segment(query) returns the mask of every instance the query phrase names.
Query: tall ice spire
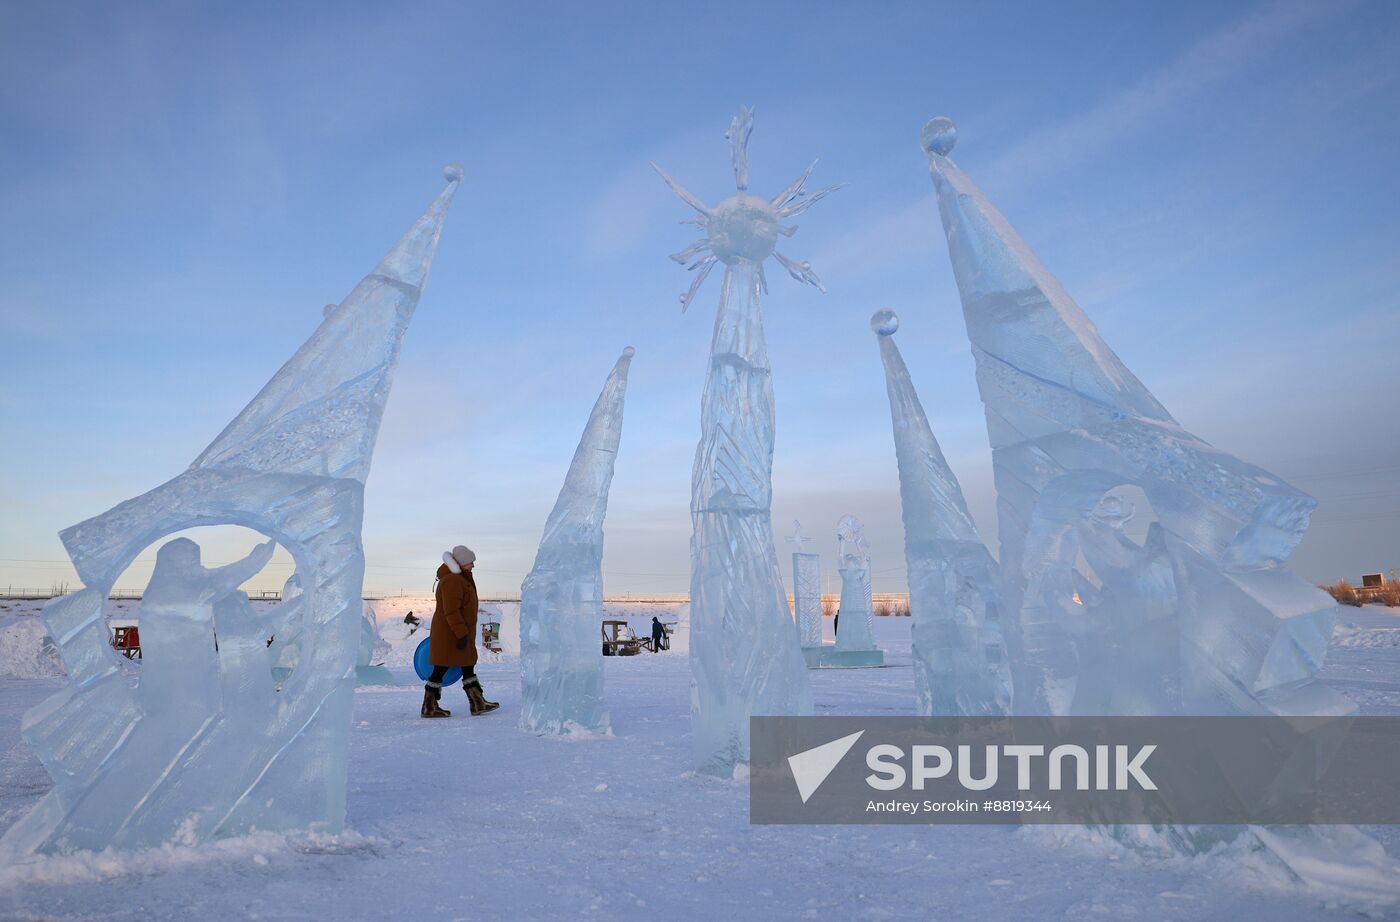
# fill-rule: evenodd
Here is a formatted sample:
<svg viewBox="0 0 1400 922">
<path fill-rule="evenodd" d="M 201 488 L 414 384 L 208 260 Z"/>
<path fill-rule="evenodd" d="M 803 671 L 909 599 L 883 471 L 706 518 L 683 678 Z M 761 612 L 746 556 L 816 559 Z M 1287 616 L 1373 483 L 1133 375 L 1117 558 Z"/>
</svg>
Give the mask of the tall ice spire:
<svg viewBox="0 0 1400 922">
<path fill-rule="evenodd" d="M 767 289 L 762 265 L 771 255 L 798 281 L 821 287 L 809 264 L 792 260 L 775 251 L 777 239 L 797 231 L 779 221 L 800 214 L 837 187 L 806 191 L 804 185 L 812 166 L 771 200 L 749 194 L 747 145 L 752 129 L 752 111 L 743 107 L 727 132 L 738 192 L 711 208 L 655 166 L 665 183 L 698 214 L 688 220 L 705 228 L 705 236 L 671 257 L 699 273 L 680 300 L 684 311 L 713 265 L 723 263 L 725 269 L 702 404 L 701 436 L 692 473 L 691 611 L 692 725 L 697 770 L 726 777 L 749 758 L 749 716 L 810 714 L 813 703 L 799 638 L 779 572 L 771 525 L 772 473 L 775 418 L 773 390 L 760 309 L 760 294 Z"/>
<path fill-rule="evenodd" d="M 923 716 L 993 716 L 1007 713 L 1010 705 L 1010 679 L 1001 632 L 997 565 L 978 535 L 960 487 L 935 438 L 895 340 L 900 321 L 891 309 L 876 311 L 870 323 L 876 333 L 886 377 L 899 476 L 912 626 L 913 654 L 918 713 Z"/>
<path fill-rule="evenodd" d="M 598 629 L 603 613 L 603 525 L 621 432 L 628 373 L 635 350 L 628 345 L 615 364 L 593 408 L 557 500 L 546 524 L 533 568 L 522 584 L 520 613 L 522 693 L 521 729 L 542 734 L 609 733 L 612 727 L 603 697 L 603 680 Z"/>
</svg>

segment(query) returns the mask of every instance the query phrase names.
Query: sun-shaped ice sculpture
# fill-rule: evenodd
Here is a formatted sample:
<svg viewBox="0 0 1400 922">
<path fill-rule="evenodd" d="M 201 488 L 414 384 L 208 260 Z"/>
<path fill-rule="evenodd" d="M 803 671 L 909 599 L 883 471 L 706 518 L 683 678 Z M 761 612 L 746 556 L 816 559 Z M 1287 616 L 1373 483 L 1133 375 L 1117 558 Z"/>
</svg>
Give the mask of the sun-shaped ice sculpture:
<svg viewBox="0 0 1400 922">
<path fill-rule="evenodd" d="M 760 282 L 766 292 L 766 281 L 763 277 L 762 264 L 769 256 L 776 258 L 794 279 L 826 291 L 808 262 L 792 260 L 776 250 L 778 236 L 790 237 L 797 231 L 797 226 L 783 226 L 781 220 L 799 215 L 844 183 L 809 191 L 803 187 L 816 165 L 816 160 L 793 182 L 770 200 L 749 194 L 747 146 L 753 127 L 752 110 L 742 106 L 726 135 L 730 143 L 737 193 L 711 209 L 652 162 L 653 167 L 677 196 L 697 211 L 698 215 L 682 222 L 698 224 L 706 235 L 670 258 L 697 273 L 687 292 L 679 297 L 683 313 L 715 264 L 720 261 L 727 266 L 748 263 L 758 266 Z"/>
</svg>

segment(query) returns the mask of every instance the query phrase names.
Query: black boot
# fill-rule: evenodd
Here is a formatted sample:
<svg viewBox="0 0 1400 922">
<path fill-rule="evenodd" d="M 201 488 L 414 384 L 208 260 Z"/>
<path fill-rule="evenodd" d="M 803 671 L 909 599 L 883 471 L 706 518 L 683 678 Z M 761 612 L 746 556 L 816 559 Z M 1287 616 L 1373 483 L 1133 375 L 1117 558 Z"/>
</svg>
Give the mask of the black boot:
<svg viewBox="0 0 1400 922">
<path fill-rule="evenodd" d="M 441 707 L 439 703 L 441 691 L 440 687 L 435 689 L 430 686 L 425 686 L 425 693 L 420 713 L 422 718 L 443 718 L 450 717 L 451 712 Z"/>
<path fill-rule="evenodd" d="M 464 688 L 468 696 L 470 707 L 470 713 L 474 716 L 478 716 L 499 708 L 499 703 L 486 700 L 478 677 L 473 676 L 464 682 Z"/>
</svg>

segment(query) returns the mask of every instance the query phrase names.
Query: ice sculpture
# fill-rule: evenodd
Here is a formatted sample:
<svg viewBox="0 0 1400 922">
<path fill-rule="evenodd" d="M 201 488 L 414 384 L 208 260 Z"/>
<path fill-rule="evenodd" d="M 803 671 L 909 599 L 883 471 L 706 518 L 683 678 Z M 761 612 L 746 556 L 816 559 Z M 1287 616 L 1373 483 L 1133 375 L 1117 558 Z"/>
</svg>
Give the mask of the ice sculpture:
<svg viewBox="0 0 1400 922">
<path fill-rule="evenodd" d="M 610 719 L 604 700 L 599 628 L 603 617 L 603 526 L 621 433 L 628 374 L 634 351 L 629 345 L 616 362 L 592 410 L 553 510 L 548 518 L 534 565 L 521 587 L 520 625 L 522 694 L 520 729 L 541 734 L 611 733 Z"/>
<path fill-rule="evenodd" d="M 371 603 L 365 602 L 363 606 L 360 641 L 357 653 L 356 670 L 358 686 L 391 685 L 396 684 L 392 674 L 382 663 L 390 651 L 390 645 L 380 637 L 377 615 Z"/>
<path fill-rule="evenodd" d="M 360 535 L 365 480 L 403 337 L 425 282 L 447 210 L 463 175 L 455 165 L 446 171 L 448 185 L 371 274 L 365 277 L 249 404 L 183 474 L 60 535 L 86 588 L 46 605 L 43 619 L 58 642 L 71 684 L 26 714 L 21 731 L 54 781 L 54 788 L 4 836 L 5 849 L 51 851 L 191 843 L 255 830 L 340 829 L 344 821 L 347 746 L 361 618 L 364 561 Z M 110 646 L 102 606 L 117 576 L 150 544 L 182 528 L 231 523 L 261 531 L 291 551 L 305 592 L 288 602 L 304 607 L 299 659 L 279 692 L 273 693 L 266 628 L 286 621 L 279 613 L 258 624 L 236 584 L 272 551 L 270 542 L 234 569 L 204 570 L 195 543 L 177 538 L 161 548 L 142 613 L 144 657 L 136 684 Z"/>
<path fill-rule="evenodd" d="M 272 674 L 279 688 L 299 662 L 304 623 L 300 589 L 296 584 L 297 577 L 295 573 L 284 587 L 281 602 L 269 627 L 270 639 L 265 643 L 266 653 L 271 661 Z M 376 613 L 369 602 L 364 602 L 356 663 L 357 686 L 379 686 L 396 684 L 392 674 L 382 663 L 390 650 L 389 644 L 380 637 Z"/>
<path fill-rule="evenodd" d="M 1015 714 L 1344 716 L 1356 710 L 1351 701 L 1317 680 L 1337 612 L 1333 600 L 1283 565 L 1306 531 L 1316 501 L 1269 473 L 1218 450 L 1185 431 L 1107 346 L 1094 325 L 967 176 L 948 158 L 957 138 L 952 121 L 936 117 L 922 134 L 963 309 L 991 440 L 997 494 L 1004 625 L 1012 669 Z M 1273 827 L 1248 833 L 1304 880 L 1320 884 L 1345 877 L 1356 890 L 1373 885 L 1396 897 L 1396 864 L 1365 834 L 1351 827 Z M 1114 836 L 1134 843 L 1143 835 L 1178 850 L 1203 851 L 1244 833 L 1240 827 L 1115 827 Z M 1286 783 L 1316 784 L 1326 769 L 1333 743 L 1301 734 L 1297 746 L 1312 775 Z M 1154 516 L 1140 545 L 1123 528 L 1137 514 Z M 1127 491 L 1139 491 L 1146 510 L 1123 498 Z M 1329 722 L 1323 733 L 1340 732 L 1342 722 Z"/>
<path fill-rule="evenodd" d="M 918 713 L 924 716 L 995 716 L 1007 713 L 1010 705 L 1010 677 L 1001 632 L 997 564 L 978 535 L 957 480 L 941 452 L 894 338 L 900 322 L 892 309 L 876 311 L 870 323 L 876 333 L 886 377 L 899 476 L 912 626 L 913 655 Z"/>
<path fill-rule="evenodd" d="M 800 642 L 804 649 L 822 646 L 822 601 L 820 555 L 802 551 L 803 546 L 811 539 L 803 534 L 800 521 L 794 520 L 794 533 L 785 539 L 798 549 L 792 553 L 793 569 L 793 612 L 799 628 Z"/>
<path fill-rule="evenodd" d="M 1006 633 L 1012 661 L 1015 712 L 1063 714 L 1342 714 L 1353 709 L 1349 701 L 1317 680 L 1337 609 L 1327 594 L 1295 576 L 1283 564 L 1305 532 L 1315 501 L 1267 472 L 1218 450 L 1185 432 L 1103 341 L 1094 325 L 948 155 L 957 139 L 952 121 L 940 118 L 927 124 L 923 136 L 976 364 L 993 450 Z M 1156 517 L 1140 546 L 1124 533 L 1116 489 L 1140 488 Z M 1076 567 L 1081 552 L 1092 574 Z"/>
<path fill-rule="evenodd" d="M 826 665 L 879 665 L 884 659 L 875 646 L 873 636 L 873 602 L 869 548 L 862 525 L 853 515 L 845 515 L 837 524 L 839 573 L 842 580 L 835 649 L 836 659 L 827 658 Z"/>
<path fill-rule="evenodd" d="M 837 187 L 805 192 L 804 185 L 816 162 L 770 201 L 748 194 L 747 143 L 752 130 L 751 111 L 744 107 L 732 122 L 728 134 L 738 193 L 711 208 L 655 167 L 668 186 L 698 214 L 687 220 L 704 228 L 706 235 L 672 257 L 698 273 L 680 302 L 684 311 L 714 264 L 723 262 L 725 269 L 702 405 L 701 436 L 692 473 L 692 560 L 691 611 L 692 725 L 696 766 L 701 772 L 728 776 L 749 757 L 749 716 L 808 714 L 813 707 L 798 634 L 778 569 L 771 524 L 771 473 L 774 445 L 774 398 L 760 311 L 760 292 L 766 290 L 762 263 L 772 255 L 796 280 L 821 287 L 809 264 L 789 259 L 775 251 L 776 239 L 796 232 L 779 221 L 802 213 Z"/>
<path fill-rule="evenodd" d="M 303 594 L 298 573 L 294 573 L 285 582 L 280 595 L 280 601 L 271 620 L 269 641 L 267 648 L 275 683 L 279 689 L 299 662 L 301 637 L 304 624 Z"/>
</svg>

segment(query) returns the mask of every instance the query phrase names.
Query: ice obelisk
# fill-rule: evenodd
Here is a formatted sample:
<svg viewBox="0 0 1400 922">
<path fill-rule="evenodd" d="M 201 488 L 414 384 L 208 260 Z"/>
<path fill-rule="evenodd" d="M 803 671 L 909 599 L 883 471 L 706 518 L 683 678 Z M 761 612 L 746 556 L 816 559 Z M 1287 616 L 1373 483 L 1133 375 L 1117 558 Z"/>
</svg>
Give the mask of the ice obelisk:
<svg viewBox="0 0 1400 922">
<path fill-rule="evenodd" d="M 923 716 L 993 716 L 1007 714 L 1010 704 L 1010 676 L 1001 633 L 997 564 L 978 535 L 959 484 L 937 442 L 894 338 L 900 322 L 892 310 L 882 309 L 871 317 L 885 372 L 899 476 L 912 626 L 913 658 L 918 713 Z"/>
<path fill-rule="evenodd" d="M 697 213 L 690 221 L 704 227 L 706 235 L 672 258 L 699 273 L 681 301 L 684 310 L 715 263 L 722 262 L 725 268 L 702 404 L 701 436 L 692 473 L 692 563 L 690 637 L 693 742 L 696 768 L 705 773 L 729 777 L 749 756 L 749 716 L 810 714 L 812 699 L 799 637 L 779 572 L 771 525 L 771 474 L 774 446 L 774 398 L 760 310 L 760 293 L 766 289 L 762 263 L 772 255 L 796 280 L 821 287 L 809 264 L 791 260 L 774 250 L 778 236 L 796 232 L 778 222 L 801 213 L 836 187 L 806 192 L 803 187 L 815 164 L 770 201 L 748 194 L 747 144 L 752 128 L 751 111 L 742 108 L 728 132 L 738 192 L 712 209 L 656 167 L 671 189 Z"/>
<path fill-rule="evenodd" d="M 21 732 L 54 781 L 54 788 L 4 838 L 4 849 L 22 852 L 145 846 L 289 829 L 338 830 L 343 826 L 351 707 L 362 627 L 363 554 L 361 540 L 365 481 L 405 331 L 417 306 L 462 169 L 452 165 L 445 173 L 449 184 L 372 272 L 338 305 L 326 311 L 316 331 L 189 468 L 171 481 L 60 533 L 85 589 L 47 604 L 43 617 L 71 677 L 68 686 L 26 714 Z M 247 570 L 205 569 L 195 542 L 179 538 L 161 547 L 151 587 L 155 623 L 142 625 L 143 642 L 154 645 L 138 683 L 124 672 L 131 665 L 112 651 L 102 606 L 116 578 L 149 544 L 183 528 L 231 523 L 261 531 L 292 552 L 302 584 L 300 656 L 278 693 L 273 691 L 268 654 L 258 656 L 269 675 L 257 677 L 246 639 L 257 631 L 248 601 L 236 588 Z M 162 627 L 188 634 L 195 648 L 213 650 L 215 629 L 238 638 L 210 657 L 160 656 Z M 272 549 L 269 541 L 244 563 L 255 573 Z M 186 692 L 199 711 L 196 722 L 178 703 Z M 165 692 L 141 694 L 147 673 Z"/>
<path fill-rule="evenodd" d="M 792 554 L 793 574 L 793 612 L 799 628 L 800 641 L 803 648 L 816 648 L 822 646 L 822 604 L 820 554 L 803 551 L 803 546 L 811 539 L 803 534 L 800 521 L 794 520 L 794 534 L 785 539 L 797 548 Z"/>
<path fill-rule="evenodd" d="M 546 523 L 533 568 L 522 584 L 520 616 L 522 693 L 521 730 L 548 735 L 609 734 L 612 728 L 604 699 L 599 629 L 603 613 L 603 526 L 621 433 L 628 374 L 634 350 L 628 345 L 615 364 L 593 408 L 557 500 Z"/>
</svg>

